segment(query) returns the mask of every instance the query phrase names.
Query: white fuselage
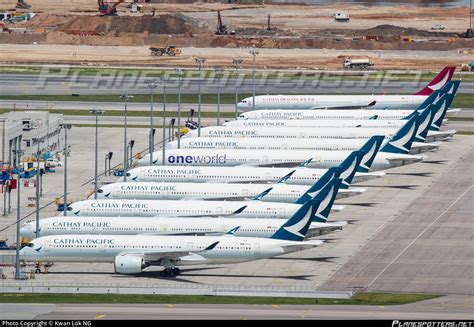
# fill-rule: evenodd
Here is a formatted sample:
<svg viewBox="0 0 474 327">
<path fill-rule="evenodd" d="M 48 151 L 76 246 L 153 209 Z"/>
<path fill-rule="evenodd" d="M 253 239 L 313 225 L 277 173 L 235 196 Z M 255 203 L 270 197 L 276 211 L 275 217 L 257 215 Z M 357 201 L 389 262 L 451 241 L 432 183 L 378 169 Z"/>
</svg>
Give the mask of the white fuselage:
<svg viewBox="0 0 474 327">
<path fill-rule="evenodd" d="M 39 236 L 62 235 L 67 234 L 82 235 L 86 234 L 117 235 L 221 235 L 239 226 L 239 229 L 232 235 L 247 237 L 258 237 L 267 238 L 273 235 L 286 221 L 279 219 L 217 218 L 159 218 L 119 217 L 71 217 L 57 216 L 48 218 L 40 219 L 39 230 Z M 313 236 L 333 230 L 341 229 L 347 222 L 324 223 L 312 222 L 308 232 L 308 236 Z M 23 225 L 20 232 L 21 236 L 31 240 L 35 238 L 36 223 L 32 221 Z"/>
<path fill-rule="evenodd" d="M 166 199 L 171 200 L 186 200 L 193 199 L 216 200 L 224 200 L 228 201 L 237 200 L 251 200 L 263 192 L 271 188 L 271 191 L 266 195 L 261 197 L 260 201 L 267 202 L 278 202 L 293 203 L 309 190 L 309 186 L 305 185 L 269 184 L 260 184 L 238 183 L 229 184 L 215 183 L 202 183 L 152 182 L 124 182 L 105 185 L 99 188 L 97 195 L 97 199 L 123 199 L 162 200 Z M 346 189 L 338 191 L 338 198 L 342 198 L 359 194 L 365 191 L 362 189 L 353 189 L 347 190 Z M 93 199 L 94 193 L 88 198 Z"/>
<path fill-rule="evenodd" d="M 301 250 L 319 245 L 321 243 L 313 243 L 289 241 L 261 238 L 232 237 L 222 236 L 159 236 L 125 235 L 60 235 L 41 237 L 32 241 L 32 247 L 24 247 L 20 252 L 20 259 L 28 261 L 79 262 L 114 262 L 116 257 L 120 254 L 129 253 L 139 256 L 149 253 L 171 253 L 180 251 L 191 254 L 182 257 L 178 265 L 221 263 L 233 263 L 249 261 L 276 256 Z M 216 247 L 208 251 L 202 251 L 215 242 L 219 242 Z M 193 256 L 193 250 L 197 254 Z"/>
<path fill-rule="evenodd" d="M 345 128 L 333 128 L 289 127 L 276 128 L 274 127 L 243 127 L 237 126 L 233 127 L 221 126 L 212 126 L 201 129 L 201 137 L 216 138 L 260 138 L 264 142 L 268 142 L 267 139 L 273 140 L 278 138 L 283 139 L 289 138 L 298 139 L 349 139 L 360 138 L 367 139 L 375 135 L 383 135 L 388 138 L 394 135 L 400 129 L 395 127 L 385 128 L 359 128 L 355 127 Z M 182 139 L 194 137 L 198 136 L 198 130 L 192 130 L 183 136 Z"/>
<path fill-rule="evenodd" d="M 426 100 L 427 96 L 413 95 L 260 95 L 255 97 L 255 107 L 253 104 L 253 97 L 249 97 L 244 99 L 238 103 L 238 109 L 244 111 L 264 109 L 293 109 L 293 110 L 334 108 L 339 107 L 361 107 L 366 106 L 374 101 L 377 103 L 370 108 L 377 109 L 387 109 L 410 110 L 415 110 Z"/>
<path fill-rule="evenodd" d="M 351 151 L 319 151 L 297 150 L 283 150 L 271 151 L 249 150 L 206 149 L 171 149 L 166 152 L 165 158 L 168 165 L 202 165 L 203 162 L 211 166 L 221 166 L 234 167 L 243 165 L 248 166 L 290 166 L 298 165 L 310 159 L 312 160 L 307 165 L 308 168 L 329 168 L 337 166 L 350 155 Z M 370 169 L 370 171 L 382 170 L 420 161 L 423 158 L 408 155 L 379 152 L 376 156 Z M 139 161 L 139 165 L 147 165 L 149 162 L 149 153 Z M 155 152 L 152 157 L 156 158 L 156 164 L 161 164 L 161 152 Z M 405 159 L 406 163 L 395 164 L 389 161 L 392 159 Z"/>
<path fill-rule="evenodd" d="M 243 167 L 224 167 L 194 166 L 190 167 L 184 166 L 144 166 L 134 168 L 128 171 L 128 175 L 127 182 L 176 182 L 205 183 L 209 182 L 216 183 L 275 183 L 295 169 L 295 173 L 284 183 L 294 185 L 311 185 L 318 181 L 322 175 L 326 173 L 328 169 L 290 168 Z M 354 177 L 353 183 L 379 178 L 384 173 L 367 174 L 361 173 L 357 173 Z M 120 177 L 116 182 L 122 182 L 124 177 Z"/>
<path fill-rule="evenodd" d="M 332 110 L 289 110 L 277 109 L 275 110 L 256 110 L 243 113 L 238 116 L 238 120 L 370 120 L 377 116 L 377 120 L 401 120 L 412 114 L 414 110 Z"/>
<path fill-rule="evenodd" d="M 159 216 L 178 217 L 191 217 L 220 216 L 231 215 L 239 209 L 246 206 L 244 210 L 237 215 L 240 217 L 253 218 L 257 217 L 262 218 L 289 218 L 302 206 L 298 204 L 273 202 L 247 201 L 212 201 L 190 200 L 102 200 L 87 200 L 75 202 L 68 206 L 71 210 L 66 211 L 68 216 L 97 216 L 120 217 L 155 217 Z M 341 210 L 340 206 L 334 206 L 336 211 Z"/>
<path fill-rule="evenodd" d="M 370 128 L 400 128 L 408 121 L 404 120 L 358 120 L 354 119 L 342 120 L 279 120 L 260 120 L 257 119 L 253 120 L 236 120 L 224 123 L 223 126 L 234 127 L 248 127 L 257 128 L 261 127 L 266 128 L 266 127 L 277 128 L 291 127 L 316 128 Z"/>
<path fill-rule="evenodd" d="M 224 138 L 224 139 L 204 137 L 186 138 L 180 141 L 180 149 L 212 149 L 257 150 L 294 150 L 337 151 L 349 151 L 358 150 L 366 143 L 368 139 L 358 138 L 360 139 L 292 139 L 288 138 L 284 139 L 278 138 L 274 139 L 270 142 L 263 142 L 258 138 Z M 428 151 L 439 146 L 436 144 L 413 142 L 410 152 L 415 153 L 423 152 L 426 147 Z M 177 141 L 171 141 L 166 144 L 166 149 L 177 149 Z"/>
</svg>

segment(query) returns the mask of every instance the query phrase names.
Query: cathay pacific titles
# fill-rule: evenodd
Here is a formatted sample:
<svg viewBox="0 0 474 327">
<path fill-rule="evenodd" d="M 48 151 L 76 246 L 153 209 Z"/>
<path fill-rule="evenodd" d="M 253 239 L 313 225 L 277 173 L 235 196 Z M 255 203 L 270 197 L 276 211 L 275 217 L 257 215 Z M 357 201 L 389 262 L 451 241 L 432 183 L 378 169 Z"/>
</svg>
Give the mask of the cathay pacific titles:
<svg viewBox="0 0 474 327">
<path fill-rule="evenodd" d="M 68 222 L 70 221 L 59 222 L 57 221 L 52 223 L 53 228 L 54 227 L 61 228 L 91 228 L 89 227 L 96 228 L 106 228 L 110 227 L 110 222 L 95 222 L 91 221 L 87 222 Z"/>
<path fill-rule="evenodd" d="M 164 186 L 144 185 L 132 185 L 124 184 L 126 185 L 121 185 L 120 189 L 124 191 L 174 191 L 176 190 L 176 186 L 170 186 L 162 185 Z"/>
<path fill-rule="evenodd" d="M 114 239 L 88 239 L 90 238 L 85 239 L 85 238 L 81 239 L 79 238 L 73 239 L 55 238 L 53 241 L 54 244 L 63 245 L 70 245 L 75 244 L 84 245 L 88 245 L 92 244 L 93 245 L 108 244 L 112 245 L 116 243 Z"/>
<path fill-rule="evenodd" d="M 148 209 L 148 204 L 138 203 L 113 203 L 103 202 L 99 202 L 97 203 L 91 203 L 91 207 L 94 208 L 103 208 L 107 209 L 108 208 L 117 209 L 121 208 L 136 209 Z"/>
<path fill-rule="evenodd" d="M 257 136 L 257 133 L 254 129 L 253 131 L 237 130 L 231 131 L 233 130 L 211 130 L 209 133 L 210 136 L 228 136 L 226 137 L 233 136 L 237 137 L 242 136 Z"/>
</svg>

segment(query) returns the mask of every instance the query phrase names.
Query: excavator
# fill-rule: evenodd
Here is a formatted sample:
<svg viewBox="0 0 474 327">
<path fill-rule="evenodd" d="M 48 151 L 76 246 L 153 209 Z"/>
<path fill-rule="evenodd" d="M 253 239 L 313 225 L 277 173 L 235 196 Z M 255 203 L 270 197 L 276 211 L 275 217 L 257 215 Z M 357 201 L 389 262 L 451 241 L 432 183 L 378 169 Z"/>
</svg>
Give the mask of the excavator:
<svg viewBox="0 0 474 327">
<path fill-rule="evenodd" d="M 220 10 L 217 10 L 218 26 L 218 27 L 215 33 L 217 35 L 227 35 L 229 34 L 234 35 L 235 33 L 235 31 L 229 31 L 227 25 L 225 25 L 223 24 L 220 12 Z"/>
<path fill-rule="evenodd" d="M 120 4 L 124 2 L 126 0 L 120 0 L 116 2 L 111 5 L 103 0 L 98 0 L 98 2 L 99 12 L 101 16 L 112 16 L 117 14 L 117 11 L 116 7 Z"/>
<path fill-rule="evenodd" d="M 16 4 L 16 8 L 19 9 L 30 9 L 31 7 L 31 5 L 27 4 L 28 3 L 24 0 L 18 0 Z"/>
</svg>

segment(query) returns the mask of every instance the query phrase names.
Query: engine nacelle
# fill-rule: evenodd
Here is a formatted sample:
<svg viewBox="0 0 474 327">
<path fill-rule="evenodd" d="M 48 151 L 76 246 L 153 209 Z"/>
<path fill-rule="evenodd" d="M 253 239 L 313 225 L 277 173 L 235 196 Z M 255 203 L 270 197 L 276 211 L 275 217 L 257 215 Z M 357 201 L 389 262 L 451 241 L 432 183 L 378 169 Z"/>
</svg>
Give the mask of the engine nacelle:
<svg viewBox="0 0 474 327">
<path fill-rule="evenodd" d="M 142 269 L 146 267 L 145 261 L 143 257 L 133 256 L 117 256 L 116 255 L 114 264 L 115 272 L 121 274 L 134 274 L 141 273 Z"/>
</svg>

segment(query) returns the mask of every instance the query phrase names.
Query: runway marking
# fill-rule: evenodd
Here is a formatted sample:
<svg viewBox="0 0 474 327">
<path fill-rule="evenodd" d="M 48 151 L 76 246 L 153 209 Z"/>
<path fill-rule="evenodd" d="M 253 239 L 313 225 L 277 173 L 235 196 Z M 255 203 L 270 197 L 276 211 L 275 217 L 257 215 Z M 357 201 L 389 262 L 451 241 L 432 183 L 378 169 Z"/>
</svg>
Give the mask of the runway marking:
<svg viewBox="0 0 474 327">
<path fill-rule="evenodd" d="M 468 192 L 472 189 L 474 185 L 472 185 L 464 191 L 454 202 L 450 205 L 431 223 L 414 239 L 382 270 L 366 287 L 366 289 L 370 288 L 371 285 L 399 258 L 425 233 L 428 229 L 432 227 L 433 224 L 437 222 L 439 218 L 440 218 L 452 207 Z"/>
<path fill-rule="evenodd" d="M 273 308 L 278 308 L 281 306 L 279 305 L 272 305 Z"/>
<path fill-rule="evenodd" d="M 387 307 L 383 306 L 377 306 L 380 308 L 385 309 Z"/>
<path fill-rule="evenodd" d="M 103 314 L 101 315 L 99 315 L 94 318 L 96 319 L 101 319 L 107 316 Z"/>
<path fill-rule="evenodd" d="M 171 307 L 171 308 L 176 306 L 173 304 L 168 304 L 165 306 L 170 307 Z"/>
</svg>

